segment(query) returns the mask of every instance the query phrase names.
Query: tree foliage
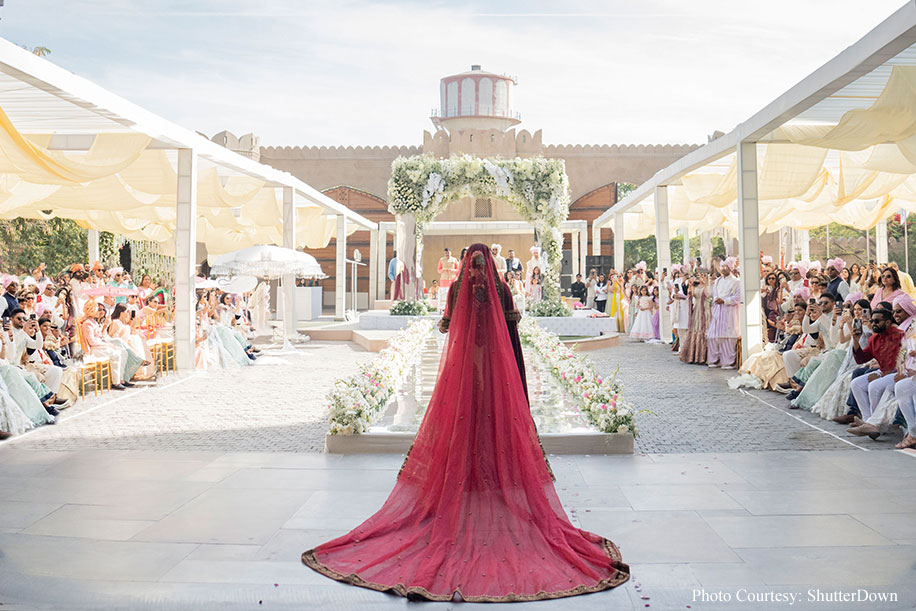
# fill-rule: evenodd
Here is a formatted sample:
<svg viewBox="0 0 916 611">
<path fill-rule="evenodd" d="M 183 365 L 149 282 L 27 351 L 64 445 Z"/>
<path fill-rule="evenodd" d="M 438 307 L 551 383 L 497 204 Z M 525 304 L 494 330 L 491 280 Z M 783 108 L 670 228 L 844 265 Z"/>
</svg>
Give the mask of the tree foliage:
<svg viewBox="0 0 916 611">
<path fill-rule="evenodd" d="M 57 273 L 65 267 L 75 262 L 86 262 L 88 257 L 87 230 L 80 228 L 73 220 L 56 218 L 47 220 L 17 218 L 9 220 L 0 220 L 0 269 L 5 272 L 20 274 L 26 274 L 43 262 L 47 265 L 49 275 Z"/>
</svg>

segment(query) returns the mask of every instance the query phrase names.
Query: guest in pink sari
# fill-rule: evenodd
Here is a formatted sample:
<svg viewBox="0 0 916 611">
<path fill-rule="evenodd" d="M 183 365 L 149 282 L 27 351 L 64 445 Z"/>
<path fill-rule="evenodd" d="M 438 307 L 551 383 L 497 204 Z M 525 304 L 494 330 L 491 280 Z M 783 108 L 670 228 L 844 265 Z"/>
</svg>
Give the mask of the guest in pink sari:
<svg viewBox="0 0 916 611">
<path fill-rule="evenodd" d="M 471 602 L 508 602 L 557 598 L 609 589 L 628 581 L 630 572 L 613 542 L 571 525 L 558 498 L 527 402 L 516 325 L 519 315 L 512 305 L 511 291 L 498 278 L 487 245 L 471 245 L 450 293 L 440 329 L 449 331 L 436 387 L 417 437 L 399 473 L 393 491 L 380 510 L 348 534 L 303 553 L 303 563 L 326 576 L 366 588 L 435 601 L 450 601 L 456 596 Z"/>
<path fill-rule="evenodd" d="M 880 279 L 880 286 L 871 301 L 871 307 L 873 311 L 877 308 L 878 304 L 884 301 L 892 303 L 899 296 L 905 294 L 901 287 L 901 284 L 897 270 L 888 266 L 882 271 Z"/>
</svg>

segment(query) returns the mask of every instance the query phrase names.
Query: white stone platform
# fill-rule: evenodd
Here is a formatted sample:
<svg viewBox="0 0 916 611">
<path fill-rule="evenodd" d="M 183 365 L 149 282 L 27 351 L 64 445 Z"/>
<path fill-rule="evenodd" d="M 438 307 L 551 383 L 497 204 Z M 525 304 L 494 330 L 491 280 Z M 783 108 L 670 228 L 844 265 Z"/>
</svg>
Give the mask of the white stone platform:
<svg viewBox="0 0 916 611">
<path fill-rule="evenodd" d="M 539 325 L 551 332 L 561 336 L 593 337 L 617 333 L 616 320 L 608 317 L 592 318 L 593 310 L 575 311 L 571 317 L 539 317 L 535 318 Z M 397 330 L 406 328 L 413 320 L 424 318 L 438 320 L 439 316 L 435 314 L 424 316 L 392 316 L 388 311 L 380 310 L 370 310 L 359 315 L 359 328 L 367 330 Z"/>
<path fill-rule="evenodd" d="M 634 437 L 630 434 L 610 434 L 588 431 L 566 433 L 542 433 L 540 437 L 544 450 L 549 454 L 562 455 L 579 454 L 600 455 L 623 454 L 634 454 Z M 389 453 L 402 454 L 407 452 L 414 441 L 415 433 L 409 432 L 371 432 L 358 435 L 326 435 L 326 451 L 333 454 L 374 454 Z"/>
</svg>

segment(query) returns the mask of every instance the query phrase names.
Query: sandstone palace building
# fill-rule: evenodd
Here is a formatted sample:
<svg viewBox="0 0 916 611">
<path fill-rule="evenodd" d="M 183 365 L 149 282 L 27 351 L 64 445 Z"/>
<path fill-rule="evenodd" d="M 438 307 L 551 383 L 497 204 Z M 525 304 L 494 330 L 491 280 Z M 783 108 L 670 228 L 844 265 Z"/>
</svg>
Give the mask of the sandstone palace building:
<svg viewBox="0 0 916 611">
<path fill-rule="evenodd" d="M 512 107 L 512 91 L 517 78 L 485 71 L 477 64 L 468 71 L 440 79 L 440 108 L 432 112 L 433 131 L 424 131 L 422 144 L 386 146 L 262 146 L 252 133 L 238 138 L 226 131 L 211 138 L 222 145 L 290 173 L 374 222 L 394 222 L 394 217 L 387 209 L 387 185 L 392 161 L 399 156 L 429 154 L 444 157 L 466 153 L 482 157 L 522 157 L 539 156 L 564 159 L 569 179 L 571 202 L 569 220 L 588 222 L 588 251 L 591 255 L 591 222 L 617 201 L 617 183 L 640 183 L 698 146 L 673 144 L 650 145 L 578 145 L 544 144 L 542 132 L 519 128 L 521 117 Z M 436 220 L 437 226 L 424 232 L 423 275 L 428 285 L 436 276 L 436 263 L 446 245 L 457 255 L 462 247 L 477 241 L 502 244 L 504 253 L 511 248 L 525 261 L 534 236 L 530 228 L 518 228 L 522 220 L 516 210 L 503 201 L 467 199 L 451 204 Z M 326 248 L 308 251 L 319 260 L 324 270 L 333 274 L 335 257 L 334 239 Z M 369 233 L 362 231 L 347 237 L 347 257 L 357 248 L 365 255 L 369 252 Z M 368 284 L 368 267 L 360 267 L 358 290 L 361 307 L 365 307 Z M 333 304 L 334 279 L 323 280 L 325 304 Z M 613 243 L 608 229 L 602 239 L 602 255 L 612 255 Z M 573 253 L 572 237 L 567 234 L 564 260 Z M 388 258 L 392 256 L 394 246 L 388 239 Z M 512 234 L 505 232 L 505 226 L 517 227 Z"/>
</svg>

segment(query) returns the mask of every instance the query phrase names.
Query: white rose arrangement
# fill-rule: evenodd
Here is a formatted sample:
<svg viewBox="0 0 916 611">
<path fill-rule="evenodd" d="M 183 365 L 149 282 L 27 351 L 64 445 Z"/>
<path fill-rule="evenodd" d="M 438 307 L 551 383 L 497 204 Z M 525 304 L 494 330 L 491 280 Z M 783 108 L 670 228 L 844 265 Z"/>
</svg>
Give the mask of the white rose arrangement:
<svg viewBox="0 0 916 611">
<path fill-rule="evenodd" d="M 638 432 L 635 420 L 636 413 L 631 405 L 622 397 L 622 385 L 616 380 L 616 374 L 608 378 L 604 378 L 596 372 L 592 363 L 585 355 L 576 352 L 561 342 L 558 336 L 542 328 L 531 318 L 524 318 L 519 324 L 519 334 L 522 341 L 532 346 L 538 355 L 545 360 L 552 373 L 576 400 L 580 409 L 590 424 L 600 431 L 606 433 L 630 433 L 636 436 Z"/>
</svg>

